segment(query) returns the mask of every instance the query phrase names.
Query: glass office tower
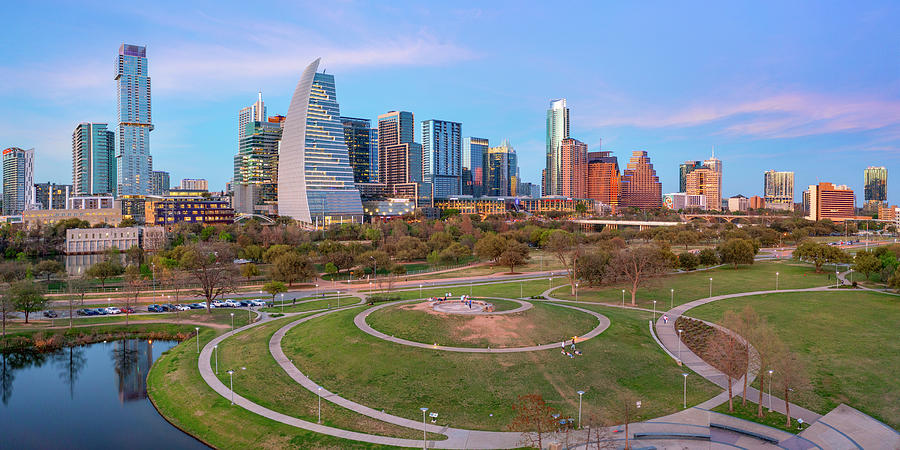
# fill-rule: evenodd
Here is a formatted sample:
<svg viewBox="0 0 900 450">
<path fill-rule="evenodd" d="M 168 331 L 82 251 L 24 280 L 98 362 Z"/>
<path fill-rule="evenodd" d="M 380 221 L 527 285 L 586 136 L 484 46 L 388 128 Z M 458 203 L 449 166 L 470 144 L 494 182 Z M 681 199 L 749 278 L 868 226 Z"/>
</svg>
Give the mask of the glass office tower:
<svg viewBox="0 0 900 450">
<path fill-rule="evenodd" d="M 119 50 L 116 73 L 118 108 L 118 147 L 116 155 L 117 173 L 117 196 L 130 195 L 146 195 L 151 191 L 151 174 L 150 133 L 153 129 L 151 118 L 151 91 L 146 54 L 146 47 L 126 44 L 122 44 Z"/>
</svg>

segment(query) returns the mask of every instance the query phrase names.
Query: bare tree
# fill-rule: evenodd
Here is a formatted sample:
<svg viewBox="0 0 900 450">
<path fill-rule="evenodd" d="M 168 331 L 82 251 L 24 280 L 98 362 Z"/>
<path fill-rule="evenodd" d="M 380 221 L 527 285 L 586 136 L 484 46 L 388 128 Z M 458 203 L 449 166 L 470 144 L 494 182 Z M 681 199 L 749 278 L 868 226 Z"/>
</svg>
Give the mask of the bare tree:
<svg viewBox="0 0 900 450">
<path fill-rule="evenodd" d="M 742 362 L 745 363 L 742 397 L 742 406 L 746 406 L 748 381 L 750 376 L 759 366 L 759 362 L 754 355 L 752 351 L 752 346 L 748 345 L 753 339 L 758 331 L 759 324 L 761 319 L 751 306 L 747 305 L 740 313 L 730 310 L 725 312 L 723 322 L 723 326 L 732 331 L 744 341 L 745 357 Z"/>
<path fill-rule="evenodd" d="M 546 434 L 555 430 L 557 423 L 553 416 L 555 409 L 546 404 L 541 395 L 537 394 L 519 395 L 517 402 L 513 407 L 513 410 L 516 414 L 512 422 L 508 427 L 510 431 L 522 432 L 522 444 L 530 447 L 543 448 L 543 441 Z"/>
<path fill-rule="evenodd" d="M 747 366 L 745 346 L 737 339 L 726 332 L 718 330 L 706 349 L 706 357 L 709 358 L 711 364 L 723 373 L 727 377 L 729 404 L 729 412 L 733 412 L 733 385 L 734 381 L 743 375 Z"/>
<path fill-rule="evenodd" d="M 5 343 L 6 330 L 7 320 L 10 315 L 14 313 L 15 307 L 8 292 L 3 292 L 0 296 L 0 319 L 2 319 L 2 335 Z"/>
<path fill-rule="evenodd" d="M 571 294 L 575 295 L 575 286 L 577 279 L 577 266 L 578 260 L 582 253 L 577 235 L 561 230 L 555 230 L 549 235 L 545 249 L 551 253 L 566 270 L 571 289 Z"/>
<path fill-rule="evenodd" d="M 631 305 L 636 305 L 636 293 L 639 287 L 649 278 L 665 273 L 669 268 L 668 261 L 661 253 L 659 249 L 653 246 L 645 245 L 641 246 L 623 248 L 614 254 L 607 267 L 609 278 L 613 280 L 626 282 L 630 285 L 627 289 L 631 292 Z"/>
<path fill-rule="evenodd" d="M 609 411 L 610 419 L 616 423 L 620 422 L 624 424 L 625 446 L 625 450 L 630 449 L 629 432 L 629 424 L 635 421 L 638 416 L 638 405 L 639 399 L 632 391 L 626 390 L 620 390 L 616 395 L 615 399 Z"/>
<path fill-rule="evenodd" d="M 785 351 L 785 345 L 775 333 L 771 326 L 763 320 L 758 324 L 757 328 L 750 338 L 758 356 L 759 368 L 758 374 L 760 386 L 757 404 L 757 417 L 761 418 L 764 417 L 763 408 L 763 390 L 768 374 L 768 370 L 773 368 L 781 356 Z"/>
<path fill-rule="evenodd" d="M 125 273 L 126 288 L 128 295 L 125 296 L 125 305 L 126 325 L 129 325 L 129 318 L 131 313 L 131 309 L 137 305 L 139 297 L 144 287 L 144 280 L 139 268 L 135 266 L 128 266 Z"/>
<path fill-rule="evenodd" d="M 784 353 L 777 363 L 776 370 L 778 375 L 774 377 L 774 381 L 777 387 L 784 395 L 786 422 L 786 428 L 791 426 L 790 417 L 790 394 L 808 389 L 809 385 L 805 366 L 796 354 L 788 351 Z"/>
<path fill-rule="evenodd" d="M 191 244 L 181 257 L 180 264 L 199 285 L 199 292 L 206 300 L 207 313 L 211 313 L 211 302 L 220 296 L 235 291 L 235 272 L 233 252 L 228 244 L 214 242 L 200 242 L 202 243 Z"/>
</svg>

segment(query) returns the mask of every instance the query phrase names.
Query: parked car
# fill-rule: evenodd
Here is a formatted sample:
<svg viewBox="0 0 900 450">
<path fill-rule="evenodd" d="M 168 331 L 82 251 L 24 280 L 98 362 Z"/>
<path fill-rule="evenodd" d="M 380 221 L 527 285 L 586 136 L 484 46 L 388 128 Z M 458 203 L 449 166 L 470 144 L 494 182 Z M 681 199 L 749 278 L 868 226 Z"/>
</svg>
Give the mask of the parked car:
<svg viewBox="0 0 900 450">
<path fill-rule="evenodd" d="M 108 313 L 106 309 L 107 308 L 95 308 L 97 309 L 93 309 L 93 310 L 96 314 L 97 315 L 107 315 Z"/>
<path fill-rule="evenodd" d="M 239 303 L 241 307 L 248 307 L 253 306 L 252 301 L 253 300 L 240 300 Z"/>
<path fill-rule="evenodd" d="M 124 313 L 130 314 L 134 314 L 135 313 L 135 309 L 131 307 L 124 307 L 126 308 L 122 308 L 121 312 Z"/>
<path fill-rule="evenodd" d="M 106 308 L 105 309 L 107 314 L 121 314 L 122 312 L 122 310 L 116 307 L 108 307 Z"/>
<path fill-rule="evenodd" d="M 266 306 L 266 302 L 264 300 L 258 299 L 253 299 L 255 300 L 251 300 L 252 305 L 255 306 Z"/>
<path fill-rule="evenodd" d="M 216 300 L 212 302 L 212 306 L 216 308 L 223 307 L 227 306 L 224 302 L 219 300 Z"/>
<path fill-rule="evenodd" d="M 88 312 L 90 310 L 84 308 L 76 310 L 76 314 L 81 316 L 85 316 L 89 315 Z"/>
<path fill-rule="evenodd" d="M 149 305 L 147 308 L 148 312 L 162 312 L 164 311 L 162 307 L 160 305 L 152 304 L 154 305 Z"/>
<path fill-rule="evenodd" d="M 56 318 L 58 317 L 58 313 L 52 310 L 48 310 L 43 312 L 43 316 L 49 318 Z"/>
<path fill-rule="evenodd" d="M 205 305 L 200 303 L 193 303 L 189 305 L 188 305 L 190 309 L 204 309 L 205 307 Z"/>
<path fill-rule="evenodd" d="M 176 311 L 186 311 L 191 309 L 190 306 L 183 304 L 179 304 L 174 307 Z"/>
<path fill-rule="evenodd" d="M 176 310 L 176 306 L 173 304 L 162 304 L 164 305 L 160 305 L 164 312 L 165 311 L 170 311 L 174 312 Z"/>
<path fill-rule="evenodd" d="M 236 300 L 228 299 L 230 300 L 226 300 L 224 303 L 226 307 L 237 307 L 241 306 L 239 302 L 235 301 Z"/>
</svg>

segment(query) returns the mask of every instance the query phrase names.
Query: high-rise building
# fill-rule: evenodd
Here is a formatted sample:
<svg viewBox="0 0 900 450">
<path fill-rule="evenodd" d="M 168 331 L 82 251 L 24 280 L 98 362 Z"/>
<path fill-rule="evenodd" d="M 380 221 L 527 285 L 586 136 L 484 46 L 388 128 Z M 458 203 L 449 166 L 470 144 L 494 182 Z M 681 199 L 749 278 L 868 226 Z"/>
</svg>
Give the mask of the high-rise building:
<svg viewBox="0 0 900 450">
<path fill-rule="evenodd" d="M 547 113 L 546 136 L 546 175 L 544 178 L 544 185 L 543 194 L 546 196 L 561 195 L 562 178 L 561 177 L 562 170 L 560 153 L 562 140 L 569 137 L 569 110 L 567 107 L 566 98 L 551 100 Z"/>
<path fill-rule="evenodd" d="M 462 193 L 466 195 L 471 195 L 478 197 L 484 195 L 484 181 L 485 177 L 484 162 L 489 146 L 489 140 L 484 138 L 472 137 L 464 137 L 462 144 L 462 160 L 461 164 L 462 168 L 461 172 L 462 176 Z"/>
<path fill-rule="evenodd" d="M 588 152 L 587 197 L 595 200 L 607 205 L 616 206 L 619 204 L 619 197 L 620 193 L 619 184 L 619 169 L 616 156 L 611 156 L 611 152 L 606 151 Z"/>
<path fill-rule="evenodd" d="M 350 164 L 353 170 L 355 183 L 369 183 L 372 178 L 371 169 L 372 165 L 371 154 L 371 142 L 372 134 L 371 121 L 366 119 L 347 117 L 341 117 L 344 134 L 344 139 L 348 149 Z"/>
<path fill-rule="evenodd" d="M 117 186 L 117 173 L 115 149 L 115 133 L 108 130 L 106 123 L 92 123 L 84 122 L 76 126 L 72 136 L 72 171 L 73 195 L 84 195 L 115 194 Z"/>
<path fill-rule="evenodd" d="M 804 203 L 808 205 L 808 212 L 807 219 L 814 221 L 825 219 L 829 219 L 837 222 L 841 222 L 848 218 L 853 218 L 855 215 L 855 196 L 853 190 L 844 185 L 838 185 L 836 186 L 831 183 L 823 182 L 816 185 L 810 185 L 808 189 L 804 194 Z"/>
<path fill-rule="evenodd" d="M 377 183 L 379 179 L 379 168 L 378 147 L 379 143 L 378 134 L 378 127 L 371 127 L 369 134 L 369 147 L 370 177 L 369 182 L 373 183 Z"/>
<path fill-rule="evenodd" d="M 245 137 L 247 124 L 251 122 L 265 122 L 267 118 L 267 113 L 265 105 L 261 97 L 261 92 L 258 92 L 258 100 L 253 105 L 243 108 L 239 111 L 238 142 Z"/>
<path fill-rule="evenodd" d="M 887 177 L 888 175 L 886 167 L 876 167 L 870 166 L 865 169 L 864 174 L 864 199 L 867 205 L 873 205 L 876 207 L 887 203 Z"/>
<path fill-rule="evenodd" d="M 788 209 L 792 209 L 794 198 L 794 172 L 769 170 L 764 173 L 764 198 L 767 205 L 790 205 Z"/>
<path fill-rule="evenodd" d="M 560 148 L 560 190 L 558 195 L 569 198 L 575 198 L 580 199 L 587 198 L 588 192 L 588 145 L 574 138 L 566 138 L 561 141 Z"/>
<path fill-rule="evenodd" d="M 160 196 L 166 195 L 170 188 L 170 176 L 169 172 L 163 171 L 151 171 L 151 195 L 155 195 Z"/>
<path fill-rule="evenodd" d="M 619 204 L 623 207 L 631 207 L 643 209 L 661 208 L 662 186 L 646 151 L 634 151 L 620 179 L 621 194 Z"/>
<path fill-rule="evenodd" d="M 720 202 L 716 204 L 709 203 L 710 198 L 708 197 L 707 207 L 710 209 L 722 210 L 721 198 L 723 191 L 723 180 L 724 182 L 723 164 L 721 160 L 715 157 L 714 149 L 713 147 L 711 157 L 703 161 L 703 166 L 713 171 L 718 174 L 718 184 L 717 189 L 719 196 Z"/>
<path fill-rule="evenodd" d="M 316 59 L 303 72 L 293 95 L 285 122 L 278 163 L 278 214 L 318 227 L 325 227 L 333 223 L 362 222 L 363 212 L 359 190 L 355 187 L 353 175 L 340 117 L 340 112 L 333 75 L 316 72 L 321 59 Z"/>
<path fill-rule="evenodd" d="M 66 209 L 67 201 L 73 193 L 72 185 L 63 185 L 47 182 L 49 183 L 37 183 L 33 185 L 33 191 L 32 196 L 34 205 L 40 209 Z"/>
<path fill-rule="evenodd" d="M 389 184 L 416 182 L 421 182 L 423 170 L 422 165 L 422 147 L 414 142 L 414 113 L 403 111 L 391 111 L 378 116 L 378 172 L 379 182 Z"/>
<path fill-rule="evenodd" d="M 180 186 L 180 189 L 187 190 L 208 191 L 208 181 L 205 179 L 182 179 Z"/>
<path fill-rule="evenodd" d="M 34 203 L 32 196 L 33 190 L 34 149 L 25 150 L 15 147 L 4 149 L 2 158 L 3 164 L 3 199 L 2 210 L 4 215 L 15 215 L 20 214 L 28 207 Z"/>
<path fill-rule="evenodd" d="M 237 212 L 247 214 L 260 213 L 274 216 L 277 212 L 278 154 L 279 141 L 282 137 L 283 120 L 278 120 L 283 116 L 274 116 L 265 121 L 251 121 L 246 126 L 245 135 L 240 141 L 238 154 L 234 158 L 233 188 L 234 192 L 234 207 Z"/>
<path fill-rule="evenodd" d="M 720 173 L 706 167 L 691 171 L 687 176 L 687 184 L 685 193 L 689 195 L 703 195 L 706 199 L 707 209 L 714 210 L 722 210 L 721 185 L 721 178 Z"/>
<path fill-rule="evenodd" d="M 148 75 L 148 64 L 146 54 L 146 47 L 126 44 L 122 44 L 119 50 L 116 73 L 118 108 L 118 146 L 116 155 L 117 171 L 116 180 L 117 184 L 116 195 L 146 195 L 150 190 L 152 163 L 150 151 L 150 133 L 153 129 L 151 118 L 151 81 Z"/>
<path fill-rule="evenodd" d="M 679 169 L 679 192 L 686 192 L 687 180 L 687 175 L 692 171 L 703 167 L 703 165 L 700 161 L 692 160 L 680 164 Z"/>
<path fill-rule="evenodd" d="M 510 145 L 508 140 L 503 140 L 500 146 L 494 147 L 489 147 L 484 161 L 485 179 L 484 183 L 486 196 L 507 196 L 514 195 L 512 184 L 517 182 L 517 163 L 516 154 L 514 148 Z"/>
<path fill-rule="evenodd" d="M 422 122 L 422 138 L 424 182 L 432 184 L 434 198 L 446 198 L 460 194 L 461 160 L 461 146 L 462 142 L 461 123 L 433 119 Z"/>
</svg>

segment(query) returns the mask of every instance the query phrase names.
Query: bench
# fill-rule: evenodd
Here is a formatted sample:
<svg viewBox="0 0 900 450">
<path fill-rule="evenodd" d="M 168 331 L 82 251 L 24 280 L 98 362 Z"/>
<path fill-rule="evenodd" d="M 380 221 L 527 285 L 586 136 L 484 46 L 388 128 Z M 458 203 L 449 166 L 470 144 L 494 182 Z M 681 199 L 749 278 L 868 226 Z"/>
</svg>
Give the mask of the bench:
<svg viewBox="0 0 900 450">
<path fill-rule="evenodd" d="M 708 434 L 689 433 L 669 432 L 641 432 L 632 434 L 634 439 L 687 439 L 710 440 L 710 435 Z"/>
<path fill-rule="evenodd" d="M 723 424 L 715 423 L 710 422 L 710 428 L 717 428 L 730 431 L 741 434 L 753 437 L 774 444 L 780 443 L 780 440 L 776 438 L 751 431 Z"/>
</svg>

